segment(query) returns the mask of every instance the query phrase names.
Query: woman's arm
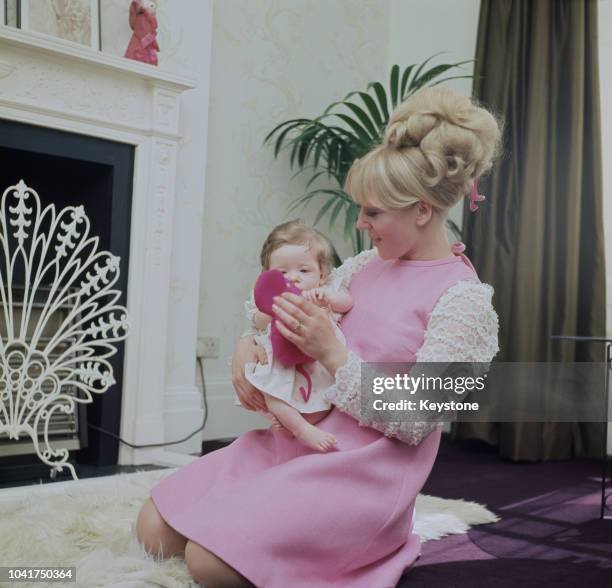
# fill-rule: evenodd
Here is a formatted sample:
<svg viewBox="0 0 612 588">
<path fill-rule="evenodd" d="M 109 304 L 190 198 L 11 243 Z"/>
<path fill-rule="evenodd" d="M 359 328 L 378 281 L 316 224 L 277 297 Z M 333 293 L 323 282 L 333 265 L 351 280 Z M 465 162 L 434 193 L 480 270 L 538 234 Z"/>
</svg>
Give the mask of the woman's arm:
<svg viewBox="0 0 612 588">
<path fill-rule="evenodd" d="M 412 369 L 419 373 L 419 363 L 438 362 L 460 362 L 489 363 L 498 352 L 498 317 L 490 302 L 494 290 L 486 284 L 462 281 L 449 288 L 441 297 L 430 316 L 423 344 L 416 355 L 416 362 Z M 389 437 L 395 437 L 404 442 L 411 444 L 418 444 L 434 430 L 443 426 L 442 422 L 378 422 L 369 422 L 361 419 L 361 360 L 352 351 L 348 351 L 346 363 L 337 367 L 339 359 L 332 359 L 328 369 L 336 367 L 335 374 L 336 382 L 327 392 L 328 399 L 339 409 L 356 418 L 361 426 L 368 426 L 380 431 Z"/>
<path fill-rule="evenodd" d="M 253 386 L 245 377 L 245 363 L 267 363 L 267 357 L 264 349 L 255 343 L 254 336 L 263 332 L 257 320 L 257 314 L 261 314 L 258 310 L 254 302 L 253 292 L 251 290 L 250 297 L 244 304 L 247 326 L 235 346 L 231 362 L 232 374 L 232 383 L 242 406 L 248 410 L 257 410 L 268 411 L 262 393 Z"/>
<path fill-rule="evenodd" d="M 440 298 L 430 316 L 424 338 L 423 345 L 417 353 L 417 362 L 460 362 L 489 363 L 499 351 L 498 340 L 499 323 L 497 314 L 492 305 L 493 288 L 489 284 L 467 281 L 460 281 L 446 291 Z"/>
<path fill-rule="evenodd" d="M 267 407 L 262 393 L 258 390 L 246 379 L 244 365 L 249 362 L 258 363 L 264 363 L 268 360 L 264 349 L 256 344 L 252 336 L 243 336 L 238 341 L 235 347 L 231 363 L 232 371 L 232 383 L 242 406 L 248 410 L 258 411 L 257 410 L 267 411 Z"/>
<path fill-rule="evenodd" d="M 418 369 L 418 363 L 437 362 L 490 362 L 498 351 L 498 317 L 490 302 L 494 290 L 487 284 L 462 281 L 449 288 L 441 297 L 430 316 L 423 344 L 417 353 L 414 369 Z M 323 344 L 322 352 L 316 356 L 336 379 L 335 383 L 326 393 L 331 402 L 340 410 L 355 418 L 360 425 L 374 428 L 389 437 L 393 437 L 410 444 L 418 444 L 432 431 L 442 426 L 441 422 L 372 422 L 363 420 L 361 413 L 361 358 L 337 341 Z M 297 345 L 300 340 L 299 336 L 282 326 Z M 313 357 L 317 351 L 307 343 L 304 351 Z M 301 321 L 307 320 L 300 316 L 286 318 L 289 325 L 296 318 Z"/>
</svg>

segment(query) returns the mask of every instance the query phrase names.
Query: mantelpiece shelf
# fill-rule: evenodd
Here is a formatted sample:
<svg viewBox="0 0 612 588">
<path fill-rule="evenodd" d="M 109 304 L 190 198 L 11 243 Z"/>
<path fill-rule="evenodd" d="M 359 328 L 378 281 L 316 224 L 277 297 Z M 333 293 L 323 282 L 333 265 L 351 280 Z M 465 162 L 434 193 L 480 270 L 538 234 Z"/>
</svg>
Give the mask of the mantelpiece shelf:
<svg viewBox="0 0 612 588">
<path fill-rule="evenodd" d="M 108 54 L 73 42 L 55 38 L 32 31 L 24 31 L 0 24 L 0 43 L 6 43 L 20 47 L 43 51 L 118 72 L 135 75 L 143 79 L 154 82 L 158 85 L 162 83 L 171 86 L 177 90 L 184 90 L 194 88 L 197 84 L 196 79 L 189 75 L 184 75 L 168 72 L 160 68 L 133 60 Z"/>
</svg>

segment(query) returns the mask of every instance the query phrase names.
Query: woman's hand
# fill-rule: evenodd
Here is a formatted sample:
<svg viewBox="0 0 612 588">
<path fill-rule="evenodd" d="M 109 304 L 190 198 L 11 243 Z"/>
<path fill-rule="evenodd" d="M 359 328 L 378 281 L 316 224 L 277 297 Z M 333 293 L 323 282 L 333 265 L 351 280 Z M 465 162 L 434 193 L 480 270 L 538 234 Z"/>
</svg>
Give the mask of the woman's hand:
<svg viewBox="0 0 612 588">
<path fill-rule="evenodd" d="M 242 337 L 236 344 L 232 360 L 232 383 L 239 399 L 243 407 L 249 410 L 258 411 L 256 410 L 268 411 L 263 394 L 252 385 L 246 378 L 244 374 L 244 368 L 246 363 L 251 362 L 267 363 L 267 357 L 265 351 L 261 346 L 257 345 L 251 337 Z"/>
<path fill-rule="evenodd" d="M 333 376 L 337 368 L 345 363 L 348 352 L 346 348 L 337 338 L 330 322 L 326 311 L 303 297 L 286 291 L 280 296 L 273 299 L 273 309 L 277 317 L 276 326 L 281 335 L 293 343 L 306 354 L 322 363 Z"/>
</svg>

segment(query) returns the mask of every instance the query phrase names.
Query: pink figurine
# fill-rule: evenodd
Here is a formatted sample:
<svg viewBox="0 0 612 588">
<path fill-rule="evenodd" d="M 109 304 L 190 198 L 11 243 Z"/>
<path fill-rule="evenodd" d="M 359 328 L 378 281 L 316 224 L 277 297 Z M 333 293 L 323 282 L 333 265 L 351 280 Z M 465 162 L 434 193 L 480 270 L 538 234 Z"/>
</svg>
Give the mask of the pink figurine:
<svg viewBox="0 0 612 588">
<path fill-rule="evenodd" d="M 158 64 L 157 52 L 160 50 L 156 38 L 158 23 L 155 15 L 156 9 L 156 4 L 155 0 L 132 0 L 130 7 L 129 23 L 133 33 L 126 51 L 125 57 L 154 65 Z"/>
</svg>

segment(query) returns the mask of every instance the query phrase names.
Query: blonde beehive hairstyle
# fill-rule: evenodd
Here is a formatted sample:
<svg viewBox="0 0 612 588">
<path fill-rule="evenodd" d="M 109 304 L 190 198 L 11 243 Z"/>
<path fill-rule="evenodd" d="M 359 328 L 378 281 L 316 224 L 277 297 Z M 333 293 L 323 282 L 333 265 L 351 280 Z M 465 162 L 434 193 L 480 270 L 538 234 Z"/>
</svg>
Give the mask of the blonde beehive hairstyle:
<svg viewBox="0 0 612 588">
<path fill-rule="evenodd" d="M 354 162 L 347 176 L 345 190 L 357 204 L 392 209 L 405 207 L 422 200 L 429 202 L 439 212 L 445 213 L 470 191 L 473 181 L 487 172 L 500 152 L 503 121 L 473 100 L 443 85 L 420 88 L 396 108 L 389 120 L 382 144 Z"/>
<path fill-rule="evenodd" d="M 281 224 L 274 228 L 265 241 L 262 247 L 260 255 L 261 266 L 263 270 L 268 270 L 270 265 L 270 257 L 273 252 L 283 245 L 303 245 L 313 249 L 325 281 L 329 275 L 333 266 L 333 248 L 329 240 L 322 234 L 318 231 L 305 225 L 301 219 L 296 219 Z"/>
</svg>

